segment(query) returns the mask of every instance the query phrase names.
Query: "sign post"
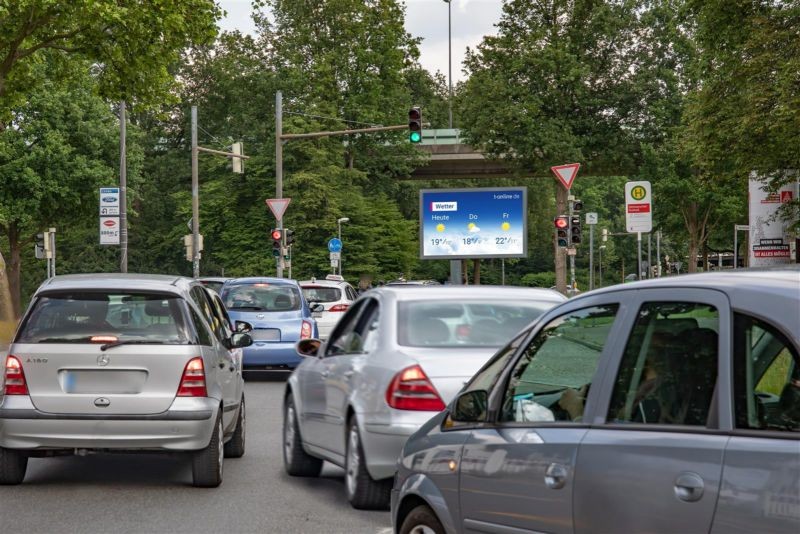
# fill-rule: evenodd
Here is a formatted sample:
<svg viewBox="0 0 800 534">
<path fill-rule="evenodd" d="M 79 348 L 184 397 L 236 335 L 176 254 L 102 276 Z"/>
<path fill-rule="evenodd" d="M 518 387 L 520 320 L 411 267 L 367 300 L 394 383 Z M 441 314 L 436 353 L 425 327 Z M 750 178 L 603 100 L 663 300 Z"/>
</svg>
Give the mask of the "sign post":
<svg viewBox="0 0 800 534">
<path fill-rule="evenodd" d="M 334 270 L 333 274 L 336 274 L 337 270 L 339 267 L 341 259 L 341 253 L 343 246 L 342 241 L 337 238 L 331 238 L 328 242 L 327 246 L 330 254 L 330 258 L 331 266 Z M 341 273 L 340 269 L 338 273 Z"/>
<path fill-rule="evenodd" d="M 99 199 L 99 243 L 102 245 L 120 245 L 120 188 L 116 187 L 103 187 L 99 189 L 100 196 Z"/>
<path fill-rule="evenodd" d="M 633 181 L 625 183 L 626 223 L 626 229 L 628 233 L 637 233 L 637 267 L 638 271 L 637 275 L 637 279 L 642 280 L 642 275 L 641 271 L 642 263 L 642 244 L 641 233 L 652 231 L 652 202 L 651 185 L 649 181 Z"/>
<path fill-rule="evenodd" d="M 568 212 L 570 224 L 568 235 L 572 236 L 572 230 L 571 225 L 574 212 L 574 198 L 571 194 L 571 186 L 575 179 L 580 167 L 580 163 L 572 163 L 551 167 L 551 170 L 566 192 L 568 205 Z M 575 276 L 575 259 L 576 251 L 574 246 L 571 242 L 566 250 L 569 259 L 570 267 L 570 286 L 574 293 L 576 283 Z M 556 284 L 559 291 L 565 292 L 566 281 L 560 278 L 561 271 L 559 264 L 563 257 L 560 253 L 560 249 L 556 248 Z M 559 201 L 559 196 L 557 191 L 556 202 L 560 215 L 562 208 Z"/>
<path fill-rule="evenodd" d="M 281 229 L 281 235 L 284 236 L 282 218 L 292 198 L 284 198 L 266 199 L 265 202 L 273 214 L 276 220 L 276 228 Z M 277 277 L 283 277 L 283 272 L 285 265 L 286 248 L 285 243 L 285 237 L 282 237 L 282 239 L 279 256 L 277 258 Z"/>
<path fill-rule="evenodd" d="M 585 223 L 589 226 L 590 234 L 590 247 L 589 270 L 589 290 L 592 290 L 594 287 L 594 276 L 593 253 L 594 249 L 593 242 L 593 230 L 598 221 L 598 214 L 594 212 L 586 213 L 585 218 Z"/>
</svg>

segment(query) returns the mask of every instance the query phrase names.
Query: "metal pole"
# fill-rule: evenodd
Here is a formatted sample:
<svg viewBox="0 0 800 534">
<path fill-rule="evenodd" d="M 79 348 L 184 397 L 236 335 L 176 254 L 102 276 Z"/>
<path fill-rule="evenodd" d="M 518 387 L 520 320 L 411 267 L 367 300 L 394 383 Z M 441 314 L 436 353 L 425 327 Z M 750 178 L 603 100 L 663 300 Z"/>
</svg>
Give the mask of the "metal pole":
<svg viewBox="0 0 800 534">
<path fill-rule="evenodd" d="M 593 232 L 594 224 L 589 225 L 590 235 L 590 247 L 589 270 L 589 290 L 592 290 L 594 287 L 594 273 L 593 250 L 594 250 L 593 243 Z"/>
<path fill-rule="evenodd" d="M 338 261 L 337 259 L 338 269 L 338 273 L 341 277 L 342 270 L 341 251 L 340 254 Z M 337 219 L 338 233 L 338 238 L 341 243 L 341 223 L 342 222 Z"/>
<path fill-rule="evenodd" d="M 648 232 L 647 249 L 647 264 L 648 262 L 647 271 L 647 278 L 650 278 L 652 273 L 651 252 L 651 237 L 652 233 Z"/>
<path fill-rule="evenodd" d="M 453 96 L 452 73 L 452 53 L 451 30 L 451 8 L 452 0 L 448 0 L 448 53 L 449 75 L 449 128 L 453 129 L 453 121 L 452 106 Z"/>
<path fill-rule="evenodd" d="M 56 276 L 56 228 L 49 228 L 49 233 L 50 245 L 51 253 L 52 257 L 49 263 L 51 271 L 48 275 L 54 277 Z"/>
<path fill-rule="evenodd" d="M 120 204 L 119 213 L 120 235 L 120 273 L 128 273 L 128 240 L 127 217 L 127 174 L 126 151 L 126 102 L 122 100 L 119 106 L 120 134 Z"/>
<path fill-rule="evenodd" d="M 576 279 L 575 270 L 575 257 L 574 253 L 569 255 L 570 271 L 570 285 L 574 293 Z M 568 190 L 567 194 L 568 196 L 569 217 L 570 223 L 570 227 L 569 238 L 571 242 L 572 236 L 571 238 L 572 230 L 571 225 L 572 219 L 574 212 L 574 200 L 572 199 L 571 190 Z M 570 244 L 570 249 L 574 248 L 574 245 Z"/>
<path fill-rule="evenodd" d="M 197 106 L 191 106 L 191 168 L 192 174 L 191 178 L 192 196 L 192 261 L 193 277 L 198 278 L 200 274 L 199 263 L 200 259 L 199 242 L 199 188 L 198 165 L 197 114 Z"/>
<path fill-rule="evenodd" d="M 602 252 L 604 247 L 601 245 L 599 248 L 599 264 L 598 268 L 599 270 L 598 283 L 599 281 L 598 287 L 602 288 L 603 286 L 602 264 Z"/>
<path fill-rule="evenodd" d="M 641 266 L 642 260 L 642 239 L 641 232 L 637 232 L 637 256 L 638 260 L 637 269 L 637 279 L 642 280 Z"/>
<path fill-rule="evenodd" d="M 736 225 L 734 225 L 734 260 L 733 269 L 737 269 L 738 267 L 738 231 L 736 227 Z"/>
<path fill-rule="evenodd" d="M 275 112 L 276 148 L 276 199 L 282 199 L 283 177 L 283 168 L 282 129 L 282 91 L 276 91 Z M 283 246 L 281 246 L 280 255 L 277 261 L 277 277 L 283 278 Z M 283 233 L 283 225 L 282 220 L 277 220 L 276 226 Z"/>
<path fill-rule="evenodd" d="M 505 285 L 505 260 L 503 257 L 501 260 L 501 285 Z"/>
<path fill-rule="evenodd" d="M 659 229 L 656 234 L 656 248 L 657 264 L 658 264 L 656 272 L 658 277 L 662 276 L 661 275 L 661 265 L 660 248 L 661 232 Z"/>
</svg>

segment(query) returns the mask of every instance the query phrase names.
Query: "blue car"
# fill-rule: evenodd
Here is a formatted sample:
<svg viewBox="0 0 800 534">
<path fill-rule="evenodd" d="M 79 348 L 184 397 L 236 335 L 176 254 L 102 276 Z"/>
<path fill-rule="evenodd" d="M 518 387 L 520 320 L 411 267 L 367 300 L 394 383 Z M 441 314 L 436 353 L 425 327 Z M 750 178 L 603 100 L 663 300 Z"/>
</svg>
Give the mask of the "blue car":
<svg viewBox="0 0 800 534">
<path fill-rule="evenodd" d="M 308 303 L 303 296 L 299 284 L 293 280 L 277 278 L 255 277 L 228 280 L 221 289 L 221 297 L 232 321 L 241 321 L 249 323 L 253 328 L 250 334 L 254 343 L 243 351 L 243 367 L 245 371 L 291 371 L 301 362 L 294 345 L 299 339 L 318 338 L 318 328 Z"/>
</svg>

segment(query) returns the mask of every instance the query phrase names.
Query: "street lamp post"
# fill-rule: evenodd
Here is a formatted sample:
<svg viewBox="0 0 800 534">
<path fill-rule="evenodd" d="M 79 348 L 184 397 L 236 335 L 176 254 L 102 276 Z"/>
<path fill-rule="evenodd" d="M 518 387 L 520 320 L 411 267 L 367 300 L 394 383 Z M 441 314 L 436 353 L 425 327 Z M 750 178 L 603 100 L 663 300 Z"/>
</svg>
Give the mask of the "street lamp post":
<svg viewBox="0 0 800 534">
<path fill-rule="evenodd" d="M 341 229 L 341 225 L 342 223 L 346 223 L 350 221 L 350 219 L 346 217 L 342 217 L 342 218 L 337 219 L 338 233 L 338 238 L 341 243 L 342 238 Z M 341 275 L 342 271 L 342 265 L 341 254 L 338 262 L 339 268 L 339 273 L 337 274 Z"/>
<path fill-rule="evenodd" d="M 453 129 L 453 121 L 452 106 L 453 96 L 452 73 L 452 51 L 451 28 L 451 0 L 444 0 L 448 5 L 448 73 L 449 93 L 448 104 L 449 118 L 448 125 L 449 129 Z"/>
<path fill-rule="evenodd" d="M 603 287 L 602 265 L 602 255 L 603 251 L 606 247 L 605 245 L 601 245 L 599 248 L 599 273 L 598 279 L 599 277 L 599 283 L 598 287 Z"/>
</svg>

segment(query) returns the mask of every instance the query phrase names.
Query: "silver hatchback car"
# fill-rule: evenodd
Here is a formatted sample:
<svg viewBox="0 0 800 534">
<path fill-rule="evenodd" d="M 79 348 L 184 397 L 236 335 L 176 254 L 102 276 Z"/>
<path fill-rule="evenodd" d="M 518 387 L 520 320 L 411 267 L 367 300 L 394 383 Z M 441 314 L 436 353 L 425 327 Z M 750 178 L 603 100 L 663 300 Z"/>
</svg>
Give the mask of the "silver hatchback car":
<svg viewBox="0 0 800 534">
<path fill-rule="evenodd" d="M 298 352 L 306 356 L 288 380 L 284 408 L 284 459 L 287 473 L 298 476 L 318 476 L 324 459 L 345 468 L 345 487 L 348 500 L 356 508 L 386 508 L 389 503 L 389 493 L 398 455 L 405 440 L 431 417 L 441 411 L 466 382 L 504 342 L 547 310 L 566 299 L 550 289 L 479 286 L 400 286 L 374 289 L 361 296 L 341 319 L 323 346 L 316 340 L 305 340 L 298 343 Z"/>
<path fill-rule="evenodd" d="M 554 308 L 498 352 L 470 381 L 446 411 L 431 420 L 407 442 L 400 457 L 391 499 L 395 533 L 522 532 L 574 533 L 607 532 L 800 533 L 800 270 L 702 274 L 627 284 L 585 294 Z"/>
<path fill-rule="evenodd" d="M 245 450 L 245 417 L 240 348 L 252 343 L 247 333 L 232 332 L 228 316 L 218 296 L 195 280 L 171 276 L 95 274 L 52 277 L 36 291 L 11 345 L 0 384 L 0 484 L 17 484 L 23 481 L 29 457 L 91 452 L 139 451 L 186 451 L 191 459 L 194 485 L 206 487 L 218 486 L 222 480 L 223 457 L 241 457 Z"/>
</svg>

